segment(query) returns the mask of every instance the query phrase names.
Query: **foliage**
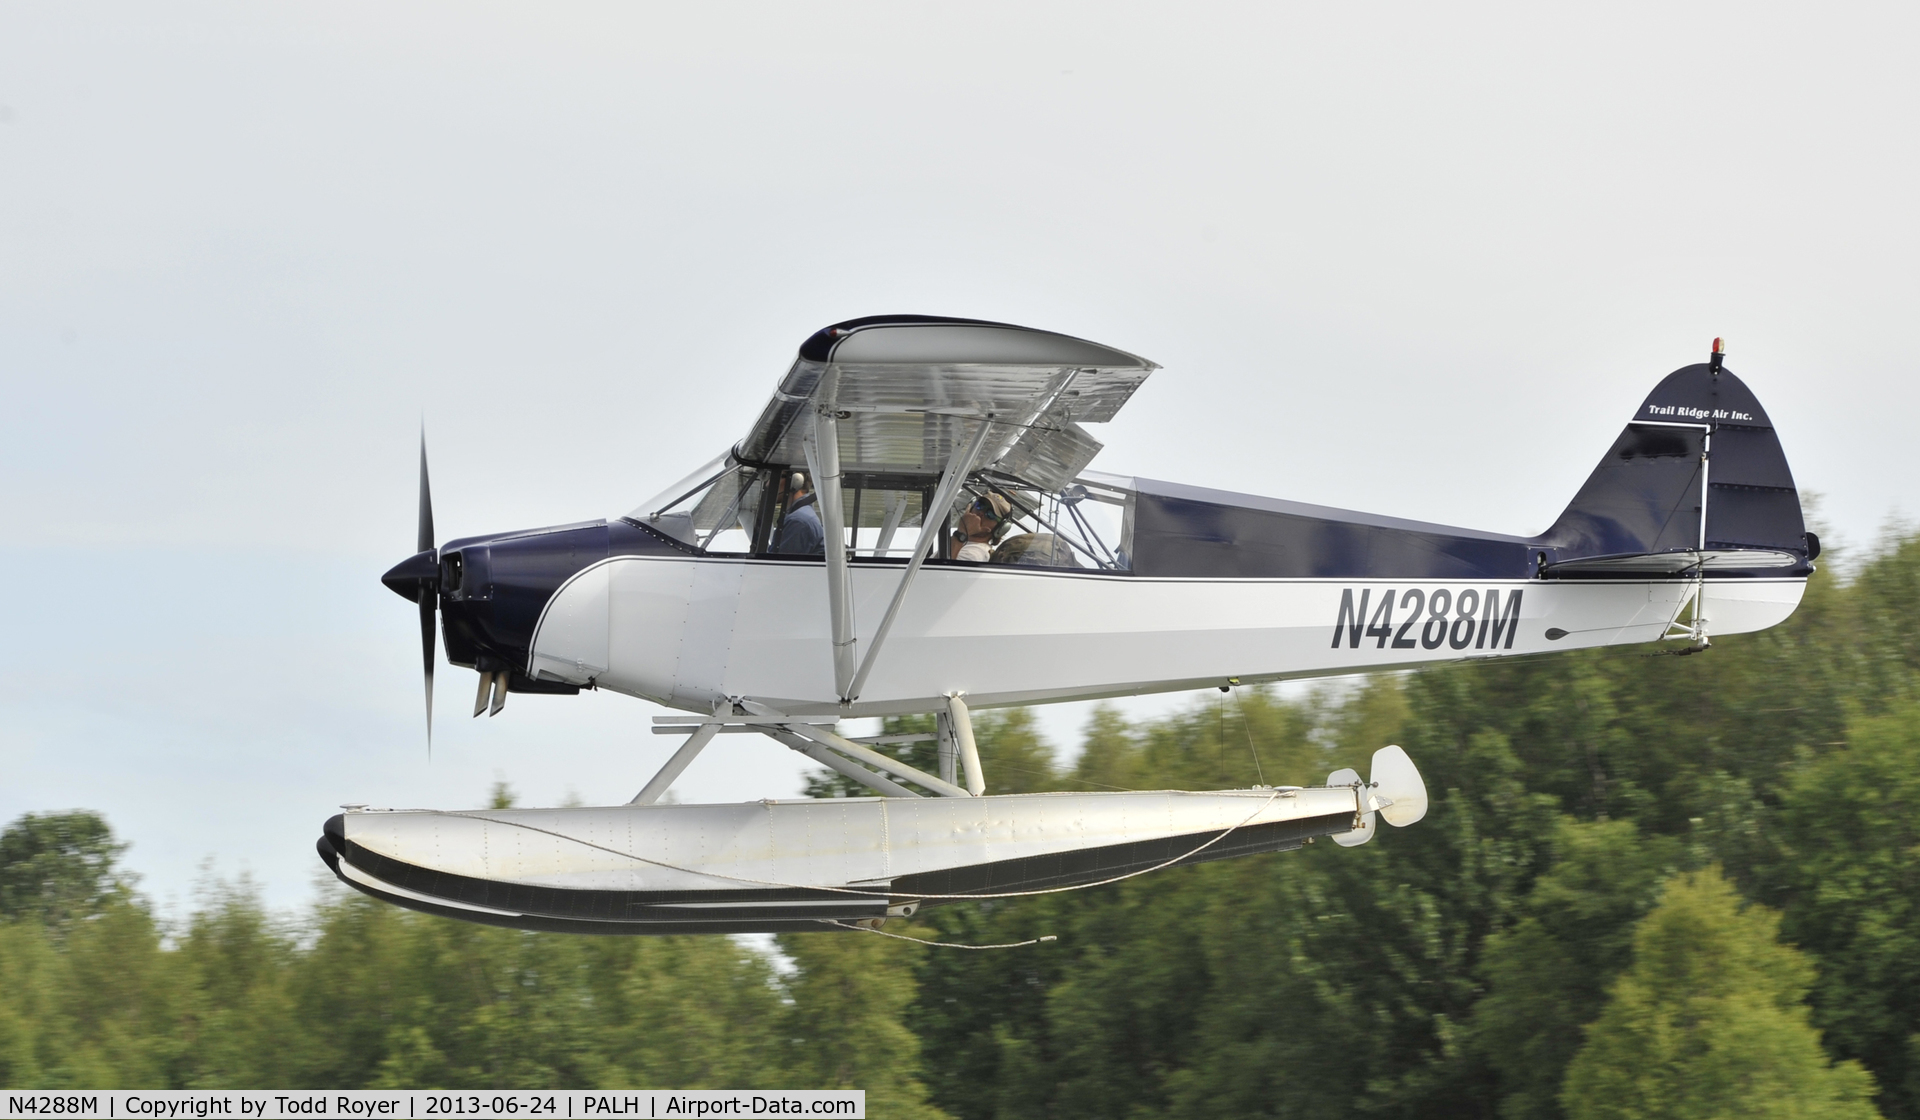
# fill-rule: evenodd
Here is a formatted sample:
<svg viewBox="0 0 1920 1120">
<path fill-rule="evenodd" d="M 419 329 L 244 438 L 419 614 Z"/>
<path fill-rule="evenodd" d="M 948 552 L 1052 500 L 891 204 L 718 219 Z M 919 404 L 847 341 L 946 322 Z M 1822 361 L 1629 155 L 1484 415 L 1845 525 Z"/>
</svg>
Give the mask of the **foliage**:
<svg viewBox="0 0 1920 1120">
<path fill-rule="evenodd" d="M 1709 1120 L 1730 1115 L 1815 1120 L 1869 1120 L 1877 1115 L 1869 1103 L 1873 1079 L 1855 1062 L 1829 1063 L 1803 1001 L 1815 971 L 1800 952 L 1776 942 L 1779 916 L 1756 905 L 1745 909 L 1716 867 L 1671 881 L 1661 902 L 1634 928 L 1632 965 L 1613 986 L 1610 999 L 1569 1068 L 1562 1097 L 1570 1120 Z"/>
<path fill-rule="evenodd" d="M 797 970 L 789 989 L 794 1004 L 787 1020 L 789 1052 L 788 1084 L 820 1088 L 864 1088 L 870 1115 L 907 1120 L 939 1120 L 947 1115 L 927 1102 L 927 1090 L 915 1075 L 920 1055 L 920 1040 L 902 1023 L 902 1013 L 914 994 L 911 958 L 922 950 L 897 940 L 864 934 L 819 933 L 782 936 L 781 941 Z"/>
<path fill-rule="evenodd" d="M 1553 865 L 1533 883 L 1514 926 L 1489 936 L 1483 951 L 1483 972 L 1488 987 L 1473 1012 L 1472 1039 L 1499 1077 L 1502 1115 L 1514 1120 L 1558 1115 L 1561 1076 L 1583 1041 L 1583 1026 L 1596 1018 L 1605 1000 L 1607 980 L 1624 970 L 1632 955 L 1631 929 L 1657 899 L 1660 886 L 1681 856 L 1680 846 L 1668 838 L 1642 836 L 1630 821 L 1582 822 L 1563 816 L 1553 841 Z"/>
<path fill-rule="evenodd" d="M 104 819 L 92 812 L 76 811 L 50 814 L 25 814 L 0 833 L 0 918 L 35 917 L 53 927 L 62 927 L 77 915 L 95 912 L 107 897 L 123 889 L 124 884 L 113 871 L 113 865 L 126 846 L 115 842 Z"/>
<path fill-rule="evenodd" d="M 834 998 L 840 989 L 803 967 L 784 991 L 766 955 L 728 938 L 584 938 L 524 933 L 425 917 L 334 888 L 299 925 L 274 918 L 246 880 L 209 885 L 184 928 L 169 932 L 125 892 L 106 892 L 62 934 L 37 916 L 0 923 L 0 1083 L 10 1087 L 715 1087 L 788 1087 L 801 1074 L 790 1038 L 802 1035 L 849 1052 L 869 1038 L 905 1036 L 896 1008 L 910 997 L 910 976 L 894 954 L 891 975 L 870 960 L 855 967 L 876 988 L 859 992 L 860 1014 L 791 997 L 795 990 Z M 909 1062 L 894 1069 L 890 1100 L 914 1101 L 931 1118 Z M 832 949 L 795 956 L 834 964 Z M 801 939 L 839 942 L 856 935 L 824 934 Z M 857 1076 L 879 1072 L 878 1055 Z M 103 830 L 100 850 L 118 852 Z"/>
<path fill-rule="evenodd" d="M 1814 991 L 1815 1018 L 1836 1055 L 1863 1060 L 1881 1081 L 1885 1111 L 1906 1117 L 1920 1114 L 1920 961 L 1920 701 L 1902 700 L 1880 715 L 1861 718 L 1848 733 L 1848 747 L 1811 761 L 1795 774 L 1780 822 L 1780 899 L 1786 904 L 1785 935 L 1808 951 L 1819 965 Z"/>
</svg>

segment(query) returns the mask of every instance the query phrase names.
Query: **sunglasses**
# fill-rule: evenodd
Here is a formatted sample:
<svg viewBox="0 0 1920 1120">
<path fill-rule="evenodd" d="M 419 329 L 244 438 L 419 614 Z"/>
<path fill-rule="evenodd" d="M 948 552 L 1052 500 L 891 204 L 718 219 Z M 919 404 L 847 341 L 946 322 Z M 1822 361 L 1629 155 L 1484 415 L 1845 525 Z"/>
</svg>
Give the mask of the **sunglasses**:
<svg viewBox="0 0 1920 1120">
<path fill-rule="evenodd" d="M 987 502 L 983 499 L 978 499 L 971 506 L 969 511 L 998 524 L 1008 519 L 1008 516 L 1002 516 Z"/>
</svg>

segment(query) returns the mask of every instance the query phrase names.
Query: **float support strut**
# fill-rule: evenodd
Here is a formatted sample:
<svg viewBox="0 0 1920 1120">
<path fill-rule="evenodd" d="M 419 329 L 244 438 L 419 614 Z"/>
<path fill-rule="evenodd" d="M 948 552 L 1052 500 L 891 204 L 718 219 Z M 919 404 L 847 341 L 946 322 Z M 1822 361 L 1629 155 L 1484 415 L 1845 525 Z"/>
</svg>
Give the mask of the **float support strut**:
<svg viewBox="0 0 1920 1120">
<path fill-rule="evenodd" d="M 873 789 L 884 796 L 897 797 L 916 797 L 920 796 L 879 774 L 858 765 L 817 744 L 787 730 L 764 727 L 759 729 L 782 744 L 821 763 L 838 772 Z"/>
<path fill-rule="evenodd" d="M 720 729 L 721 725 L 717 723 L 706 723 L 698 726 L 670 759 L 632 800 L 629 805 L 650 805 L 657 801 L 700 753 Z"/>
<path fill-rule="evenodd" d="M 938 754 L 939 776 L 944 780 L 950 782 L 958 782 L 958 756 L 956 742 L 949 713 L 943 708 L 936 713 L 936 741 Z"/>
<path fill-rule="evenodd" d="M 958 797 L 969 796 L 965 790 L 927 774 L 912 766 L 802 719 L 791 719 L 755 701 L 740 698 L 738 704 L 753 716 L 767 717 L 765 724 L 754 720 L 754 724 L 785 744 L 824 762 L 843 773 L 863 781 L 859 774 L 872 774 L 857 766 L 858 775 L 808 750 L 793 746 L 791 737 L 814 744 L 826 754 L 835 752 L 928 789 L 943 796 Z M 904 794 L 919 796 L 894 785 Z"/>
<path fill-rule="evenodd" d="M 947 698 L 947 712 L 965 779 L 967 792 L 972 796 L 981 796 L 985 790 L 984 778 L 971 723 L 969 711 L 959 693 L 948 693 Z"/>
<path fill-rule="evenodd" d="M 970 796 L 967 791 L 863 745 L 848 740 L 822 727 L 803 724 L 793 724 L 788 727 L 793 733 L 871 766 L 920 785 L 942 796 L 953 797 Z"/>
</svg>

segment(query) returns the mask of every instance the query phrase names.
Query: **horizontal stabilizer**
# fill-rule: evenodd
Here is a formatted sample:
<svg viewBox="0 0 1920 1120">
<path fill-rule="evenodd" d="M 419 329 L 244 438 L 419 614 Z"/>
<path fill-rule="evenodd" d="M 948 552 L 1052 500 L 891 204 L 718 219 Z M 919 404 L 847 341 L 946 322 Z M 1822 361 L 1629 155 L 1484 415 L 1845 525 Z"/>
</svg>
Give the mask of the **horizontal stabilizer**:
<svg viewBox="0 0 1920 1120">
<path fill-rule="evenodd" d="M 1577 558 L 1549 563 L 1542 566 L 1543 573 L 1549 576 L 1589 574 L 1602 575 L 1674 575 L 1702 570 L 1709 571 L 1783 569 L 1793 568 L 1803 563 L 1802 555 L 1779 550 L 1765 549 L 1676 549 L 1667 551 Z"/>
</svg>

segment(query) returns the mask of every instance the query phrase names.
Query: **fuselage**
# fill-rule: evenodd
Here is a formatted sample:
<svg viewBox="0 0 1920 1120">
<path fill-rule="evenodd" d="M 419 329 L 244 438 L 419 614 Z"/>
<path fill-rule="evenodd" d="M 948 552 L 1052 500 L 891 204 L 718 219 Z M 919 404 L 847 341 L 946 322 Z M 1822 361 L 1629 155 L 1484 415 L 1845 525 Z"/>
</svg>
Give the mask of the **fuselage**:
<svg viewBox="0 0 1920 1120">
<path fill-rule="evenodd" d="M 655 554 L 612 557 L 577 574 L 558 591 L 533 634 L 529 668 L 538 677 L 609 689 L 689 710 L 708 710 L 723 697 L 750 696 L 793 714 L 885 715 L 933 710 L 948 692 L 961 692 L 972 706 L 1032 704 L 1409 667 L 1424 663 L 1661 640 L 1699 588 L 1691 577 L 1633 581 L 1184 578 L 954 564 L 930 565 L 921 574 L 859 699 L 848 705 L 835 697 L 821 564 L 787 560 L 702 558 Z M 1805 577 L 1707 579 L 1704 606 L 1716 635 L 1764 629 L 1786 619 L 1801 599 Z M 868 643 L 902 575 L 899 564 L 859 564 L 851 575 L 859 640 Z"/>
<path fill-rule="evenodd" d="M 1410 667 L 1423 663 L 1659 641 L 1700 592 L 1715 636 L 1764 629 L 1790 616 L 1804 591 L 1805 574 L 1579 579 L 1354 575 L 1280 578 L 1176 576 L 930 561 L 923 568 L 859 699 L 844 705 L 834 693 L 823 561 L 814 558 L 703 556 L 647 528 L 616 520 L 453 541 L 442 549 L 442 613 L 450 661 L 515 673 L 518 690 L 609 689 L 689 711 L 708 711 L 722 697 L 748 696 L 794 714 L 884 715 L 933 710 L 953 691 L 977 706 L 1041 703 Z M 868 644 L 905 570 L 903 561 L 863 558 L 851 564 L 856 634 Z"/>
</svg>

